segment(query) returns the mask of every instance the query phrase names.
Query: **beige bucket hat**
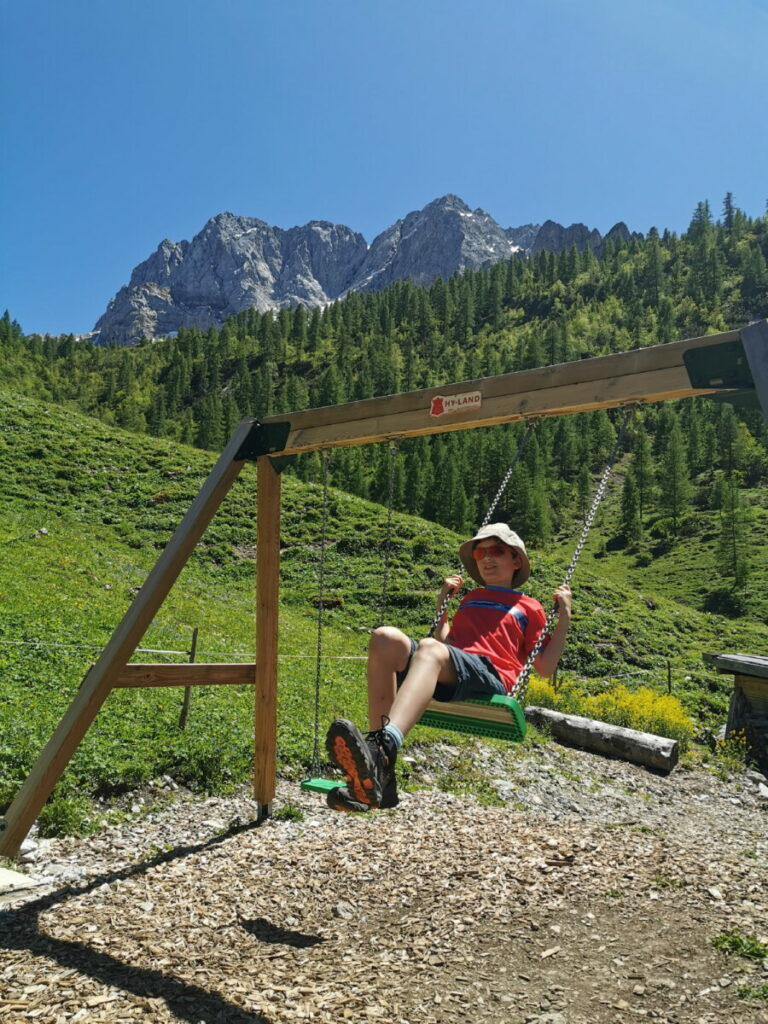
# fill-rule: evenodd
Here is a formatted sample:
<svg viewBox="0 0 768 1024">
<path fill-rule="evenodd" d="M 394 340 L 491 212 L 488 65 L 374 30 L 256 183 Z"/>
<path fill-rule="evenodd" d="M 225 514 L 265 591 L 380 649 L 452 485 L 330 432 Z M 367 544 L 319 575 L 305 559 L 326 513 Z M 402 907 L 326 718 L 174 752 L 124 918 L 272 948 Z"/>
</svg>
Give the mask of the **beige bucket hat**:
<svg viewBox="0 0 768 1024">
<path fill-rule="evenodd" d="M 513 587 L 521 586 L 530 576 L 530 565 L 525 546 L 521 538 L 505 523 L 495 523 L 481 527 L 471 539 L 463 543 L 459 549 L 459 556 L 468 574 L 476 581 L 482 584 L 483 580 L 479 571 L 478 564 L 472 556 L 472 551 L 476 542 L 484 539 L 495 538 L 518 551 L 522 557 L 522 565 L 516 572 L 512 580 Z"/>
</svg>

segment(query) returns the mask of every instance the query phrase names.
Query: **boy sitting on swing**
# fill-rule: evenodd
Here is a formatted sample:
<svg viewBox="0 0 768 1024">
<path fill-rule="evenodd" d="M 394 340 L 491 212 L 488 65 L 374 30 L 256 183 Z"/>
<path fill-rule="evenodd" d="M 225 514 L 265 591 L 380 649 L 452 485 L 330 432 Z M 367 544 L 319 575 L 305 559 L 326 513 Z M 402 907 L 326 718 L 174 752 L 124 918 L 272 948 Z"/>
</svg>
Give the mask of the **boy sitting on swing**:
<svg viewBox="0 0 768 1024">
<path fill-rule="evenodd" d="M 461 561 L 469 575 L 481 585 L 464 596 L 450 626 L 444 613 L 433 637 L 416 642 L 394 627 L 378 627 L 370 637 L 367 668 L 369 732 L 365 738 L 353 722 L 337 718 L 328 729 L 325 746 L 333 763 L 346 775 L 346 784 L 331 791 L 326 799 L 331 809 L 363 813 L 373 808 L 391 808 L 398 804 L 394 765 L 403 740 L 432 700 L 453 701 L 510 693 L 547 619 L 541 603 L 517 590 L 529 577 L 530 566 L 523 540 L 504 523 L 486 525 L 458 549 Z M 571 617 L 571 589 L 561 585 L 553 595 L 558 607 L 558 622 L 533 664 L 539 676 L 550 677 L 554 672 L 564 648 Z M 461 587 L 462 577 L 454 574 L 445 580 L 438 599 L 438 610 L 448 594 Z"/>
</svg>

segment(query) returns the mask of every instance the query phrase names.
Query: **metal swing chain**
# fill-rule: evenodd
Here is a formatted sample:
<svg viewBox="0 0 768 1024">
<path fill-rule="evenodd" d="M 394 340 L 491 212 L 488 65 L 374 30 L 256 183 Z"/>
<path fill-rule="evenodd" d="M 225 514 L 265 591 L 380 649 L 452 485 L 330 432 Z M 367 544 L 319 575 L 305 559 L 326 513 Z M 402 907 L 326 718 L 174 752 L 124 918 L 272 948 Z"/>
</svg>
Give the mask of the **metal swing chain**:
<svg viewBox="0 0 768 1024">
<path fill-rule="evenodd" d="M 540 417 L 535 417 L 528 420 L 526 423 L 527 430 L 505 474 L 494 498 L 481 524 L 481 528 L 488 525 L 495 510 L 505 491 L 509 481 L 516 466 L 523 454 L 530 438 L 540 423 Z"/>
<path fill-rule="evenodd" d="M 331 449 L 323 449 L 321 453 L 322 463 L 322 508 L 320 557 L 318 571 L 318 589 L 319 593 L 317 627 L 316 664 L 313 753 L 310 769 L 310 774 L 319 774 L 320 764 L 319 743 L 322 648 L 324 617 L 325 574 L 325 558 L 327 542 L 328 498 L 328 474 L 331 454 Z"/>
<path fill-rule="evenodd" d="M 386 535 L 386 542 L 384 548 L 383 582 L 379 614 L 379 624 L 384 625 L 386 618 L 390 581 L 390 572 L 391 544 L 394 492 L 396 458 L 398 453 L 398 444 L 396 439 L 389 439 L 389 471 L 387 507 L 388 511 Z"/>
<path fill-rule="evenodd" d="M 613 450 L 610 455 L 595 493 L 591 507 L 585 517 L 580 536 L 570 562 L 565 573 L 562 586 L 569 585 L 590 531 L 595 516 L 603 499 L 614 464 L 623 445 L 624 437 L 631 418 L 638 405 L 634 403 L 626 407 L 626 412 Z M 529 684 L 534 662 L 543 648 L 544 643 L 557 617 L 558 612 L 556 603 L 548 615 L 545 623 L 510 694 L 517 701 L 522 704 Z"/>
<path fill-rule="evenodd" d="M 481 524 L 481 529 L 489 523 L 494 512 L 505 491 L 509 481 L 516 466 L 523 454 L 530 438 L 540 422 L 540 418 L 536 417 L 526 421 L 527 430 L 505 474 L 493 500 Z M 456 591 L 450 590 L 445 596 L 436 613 L 427 636 L 432 637 L 438 629 Z M 464 567 L 459 566 L 458 573 Z"/>
</svg>

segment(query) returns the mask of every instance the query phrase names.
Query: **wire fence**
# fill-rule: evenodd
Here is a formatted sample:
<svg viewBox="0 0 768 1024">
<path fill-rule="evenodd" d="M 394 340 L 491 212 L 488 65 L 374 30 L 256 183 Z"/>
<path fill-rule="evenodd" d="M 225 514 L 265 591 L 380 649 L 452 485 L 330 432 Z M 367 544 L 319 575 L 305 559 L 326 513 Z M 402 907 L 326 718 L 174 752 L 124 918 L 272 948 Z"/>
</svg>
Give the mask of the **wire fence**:
<svg viewBox="0 0 768 1024">
<path fill-rule="evenodd" d="M 34 641 L 23 641 L 0 639 L 0 646 L 22 646 L 45 650 L 62 649 L 77 651 L 103 650 L 105 645 Z M 243 662 L 253 661 L 253 653 L 236 652 L 204 651 L 196 651 L 199 657 L 238 659 Z M 191 653 L 189 649 L 185 650 L 142 648 L 136 648 L 134 653 L 144 653 L 162 655 L 171 655 L 189 657 Z M 366 655 L 334 655 L 323 653 L 322 660 L 366 660 Z M 279 654 L 278 659 L 287 659 L 316 660 L 317 654 Z"/>
</svg>

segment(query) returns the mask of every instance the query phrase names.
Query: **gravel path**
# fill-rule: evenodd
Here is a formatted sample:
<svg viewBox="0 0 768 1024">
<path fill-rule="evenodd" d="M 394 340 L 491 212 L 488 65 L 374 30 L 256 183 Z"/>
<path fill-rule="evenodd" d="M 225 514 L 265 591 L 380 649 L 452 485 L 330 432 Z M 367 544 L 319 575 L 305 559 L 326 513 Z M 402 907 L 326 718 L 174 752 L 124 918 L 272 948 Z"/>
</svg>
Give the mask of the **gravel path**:
<svg viewBox="0 0 768 1024">
<path fill-rule="evenodd" d="M 514 751 L 477 743 L 473 757 L 506 803 L 492 807 L 430 787 L 405 794 L 399 809 L 360 816 L 335 815 L 318 798 L 281 782 L 275 808 L 301 807 L 303 820 L 273 820 L 254 826 L 255 805 L 244 795 L 201 801 L 181 793 L 161 808 L 163 789 L 132 797 L 135 814 L 85 841 L 40 841 L 28 851 L 24 868 L 44 880 L 43 886 L 8 897 L 0 914 L 0 1020 L 14 1022 L 170 1022 L 246 1024 L 391 1021 L 397 1024 L 599 1024 L 647 1019 L 675 1024 L 768 1024 L 768 1001 L 743 999 L 744 989 L 768 991 L 768 965 L 717 951 L 712 940 L 733 928 L 768 943 L 768 801 L 760 792 L 763 776 L 742 774 L 723 780 L 710 771 L 677 769 L 668 777 L 551 743 Z M 444 779 L 464 751 L 447 745 L 409 752 L 412 783 Z"/>
</svg>

